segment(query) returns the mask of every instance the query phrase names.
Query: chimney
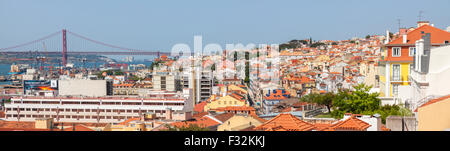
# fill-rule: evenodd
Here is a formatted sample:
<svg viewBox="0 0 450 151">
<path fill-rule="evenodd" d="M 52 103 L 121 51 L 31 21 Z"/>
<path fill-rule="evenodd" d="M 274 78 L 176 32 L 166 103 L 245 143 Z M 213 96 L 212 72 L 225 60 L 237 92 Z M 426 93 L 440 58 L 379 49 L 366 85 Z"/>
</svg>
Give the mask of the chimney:
<svg viewBox="0 0 450 151">
<path fill-rule="evenodd" d="M 406 45 L 407 41 L 407 35 L 405 34 L 403 34 L 403 43 L 405 43 Z"/>
<path fill-rule="evenodd" d="M 372 116 L 376 119 L 376 127 L 377 131 L 381 131 L 382 122 L 381 119 L 381 115 L 377 113 Z"/>
<path fill-rule="evenodd" d="M 400 28 L 399 31 L 399 35 L 406 35 L 407 33 L 407 29 L 405 28 Z"/>
<path fill-rule="evenodd" d="M 351 117 L 352 115 L 352 113 L 345 113 L 343 119 L 341 120 L 345 120 Z"/>
<path fill-rule="evenodd" d="M 418 21 L 417 23 L 417 27 L 420 27 L 424 25 L 430 25 L 429 21 Z"/>
</svg>

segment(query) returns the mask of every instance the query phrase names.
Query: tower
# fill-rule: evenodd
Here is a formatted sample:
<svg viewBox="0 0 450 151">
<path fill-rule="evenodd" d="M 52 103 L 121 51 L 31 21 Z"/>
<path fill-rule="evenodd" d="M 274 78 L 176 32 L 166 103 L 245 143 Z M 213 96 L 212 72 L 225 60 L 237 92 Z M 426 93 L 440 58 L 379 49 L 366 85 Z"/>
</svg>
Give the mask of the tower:
<svg viewBox="0 0 450 151">
<path fill-rule="evenodd" d="M 62 38 L 63 42 L 63 66 L 65 67 L 67 63 L 67 42 L 66 35 L 66 31 L 64 28 L 62 31 L 63 36 L 62 34 L 62 36 L 63 40 Z"/>
</svg>

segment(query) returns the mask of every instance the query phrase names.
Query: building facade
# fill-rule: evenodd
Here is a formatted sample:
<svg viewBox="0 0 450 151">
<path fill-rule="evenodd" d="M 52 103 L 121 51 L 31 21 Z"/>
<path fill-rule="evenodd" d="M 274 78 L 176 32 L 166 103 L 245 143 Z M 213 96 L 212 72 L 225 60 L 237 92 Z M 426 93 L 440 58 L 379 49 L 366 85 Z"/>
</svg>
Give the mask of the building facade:
<svg viewBox="0 0 450 151">
<path fill-rule="evenodd" d="M 426 33 L 430 33 L 430 39 L 432 47 L 444 45 L 450 41 L 450 33 L 446 31 L 434 27 L 427 22 L 423 21 L 419 21 L 416 29 L 410 31 L 408 30 L 400 30 L 399 37 L 387 43 L 384 47 L 386 52 L 384 57 L 382 61 L 385 66 L 384 71 L 384 75 L 380 75 L 380 80 L 382 83 L 384 92 L 382 97 L 398 97 L 399 88 L 402 87 L 409 86 L 411 83 L 409 76 L 410 76 L 410 68 L 412 67 L 414 55 L 416 54 L 416 41 L 422 38 Z"/>
<path fill-rule="evenodd" d="M 169 108 L 175 112 L 179 111 L 183 111 L 187 99 L 176 96 L 172 97 L 134 98 L 104 97 L 91 98 L 69 97 L 55 97 L 51 98 L 37 97 L 16 97 L 11 99 L 11 103 L 5 105 L 6 121 L 33 121 L 39 118 L 54 118 L 56 122 L 77 122 L 106 123 L 119 122 L 132 117 L 139 117 L 140 114 L 150 112 L 154 113 L 159 117 L 164 117 L 166 113 L 167 108 Z"/>
</svg>

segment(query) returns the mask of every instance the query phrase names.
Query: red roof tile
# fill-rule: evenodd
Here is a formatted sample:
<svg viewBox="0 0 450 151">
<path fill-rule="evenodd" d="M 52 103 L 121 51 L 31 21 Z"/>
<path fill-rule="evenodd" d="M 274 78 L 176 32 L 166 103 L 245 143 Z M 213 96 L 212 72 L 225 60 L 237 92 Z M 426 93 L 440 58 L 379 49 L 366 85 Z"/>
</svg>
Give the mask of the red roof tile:
<svg viewBox="0 0 450 151">
<path fill-rule="evenodd" d="M 68 127 L 63 130 L 66 131 L 94 131 L 94 130 L 83 125 L 78 124 L 76 125 L 75 126 L 75 130 L 74 130 L 73 126 Z"/>
<path fill-rule="evenodd" d="M 416 41 L 422 38 L 422 31 L 425 33 L 431 33 L 431 43 L 434 44 L 443 44 L 445 40 L 450 40 L 450 33 L 441 29 L 428 25 L 424 25 L 414 30 L 407 33 L 407 40 L 408 40 L 406 44 L 415 44 Z M 403 37 L 401 36 L 398 37 L 400 38 L 395 39 L 388 43 L 388 45 L 397 44 L 403 44 Z"/>
<path fill-rule="evenodd" d="M 288 113 L 280 113 L 280 114 L 270 120 L 259 126 L 254 129 L 259 130 L 277 130 L 296 131 L 310 131 L 314 129 L 314 125 L 311 124 L 301 120 L 293 115 Z"/>
<path fill-rule="evenodd" d="M 194 107 L 194 111 L 199 113 L 204 111 L 204 107 L 207 105 L 207 101 L 202 101 L 204 102 L 201 102 L 195 105 Z"/>
<path fill-rule="evenodd" d="M 347 119 L 343 121 L 337 123 L 330 127 L 333 129 L 336 130 L 355 130 L 364 131 L 368 129 L 371 125 L 355 117 L 358 116 L 355 114 L 353 115 Z"/>
</svg>

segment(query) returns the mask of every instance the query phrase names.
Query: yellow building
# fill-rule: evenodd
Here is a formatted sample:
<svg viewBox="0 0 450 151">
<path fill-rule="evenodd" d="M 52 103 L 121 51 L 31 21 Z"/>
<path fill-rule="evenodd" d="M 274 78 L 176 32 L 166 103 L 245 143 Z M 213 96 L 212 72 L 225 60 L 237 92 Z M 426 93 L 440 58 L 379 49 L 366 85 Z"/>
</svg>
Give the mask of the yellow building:
<svg viewBox="0 0 450 151">
<path fill-rule="evenodd" d="M 450 95 L 432 100 L 426 103 L 417 109 L 418 119 L 418 130 L 421 131 L 438 131 L 449 130 L 450 128 Z"/>
<path fill-rule="evenodd" d="M 254 126 L 252 127 L 256 127 L 264 123 L 266 120 L 263 119 L 258 117 L 255 115 L 234 115 L 234 116 L 224 122 L 222 123 L 224 124 L 219 125 L 217 131 L 237 131 L 245 129 Z"/>
<path fill-rule="evenodd" d="M 229 91 L 237 91 L 242 94 L 247 94 L 247 90 L 244 89 L 238 86 L 234 85 L 229 85 L 228 88 Z"/>
<path fill-rule="evenodd" d="M 163 123 L 156 122 L 152 119 L 155 119 L 156 115 L 157 114 L 151 113 L 145 113 L 140 117 L 130 118 L 123 122 L 115 124 L 113 123 L 107 125 L 103 130 L 104 131 L 149 131 L 154 130 L 152 129 L 159 126 Z"/>
<path fill-rule="evenodd" d="M 384 92 L 380 93 L 382 97 L 394 97 L 398 96 L 399 86 L 405 86 L 410 85 L 409 77 L 410 69 L 413 63 L 413 59 L 416 54 L 416 41 L 426 37 L 429 38 L 431 47 L 445 45 L 450 39 L 450 33 L 446 31 L 440 29 L 429 25 L 429 22 L 419 21 L 416 30 L 401 30 L 399 34 L 396 38 L 382 47 L 385 49 L 384 54 L 382 58 L 382 63 L 385 67 L 381 69 L 384 74 L 380 75 L 380 80 L 382 83 Z"/>
<path fill-rule="evenodd" d="M 53 120 L 54 122 L 53 118 L 39 118 L 35 120 L 35 128 L 38 129 L 51 129 L 51 128 L 53 124 Z"/>
<path fill-rule="evenodd" d="M 210 98 L 211 101 L 207 103 L 204 107 L 204 111 L 208 111 L 214 109 L 230 106 L 248 106 L 246 102 L 243 98 L 243 97 L 233 93 L 222 97 L 210 96 L 215 98 Z"/>
</svg>

